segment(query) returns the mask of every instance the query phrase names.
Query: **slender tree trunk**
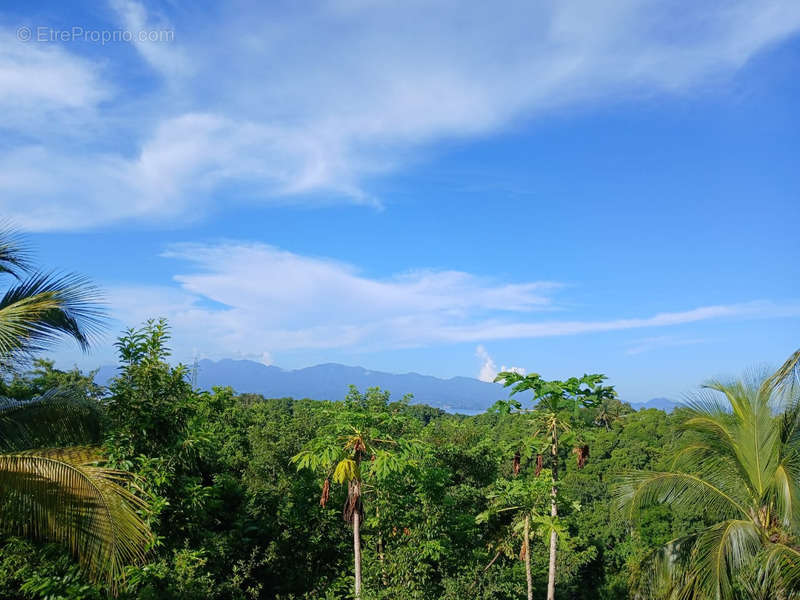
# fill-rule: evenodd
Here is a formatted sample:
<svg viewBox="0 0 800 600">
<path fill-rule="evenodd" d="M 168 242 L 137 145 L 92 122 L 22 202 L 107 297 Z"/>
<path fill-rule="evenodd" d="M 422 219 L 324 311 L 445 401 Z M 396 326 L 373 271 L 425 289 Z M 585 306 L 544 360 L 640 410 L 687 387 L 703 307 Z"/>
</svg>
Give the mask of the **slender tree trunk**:
<svg viewBox="0 0 800 600">
<path fill-rule="evenodd" d="M 525 563 L 527 586 L 527 600 L 533 600 L 533 584 L 531 568 L 530 547 L 530 515 L 526 514 L 525 518 L 524 533 Z"/>
<path fill-rule="evenodd" d="M 379 559 L 381 567 L 381 573 L 382 583 L 384 587 L 388 587 L 388 576 L 385 567 L 385 552 L 382 534 L 379 535 L 377 542 L 377 546 Z"/>
<path fill-rule="evenodd" d="M 353 507 L 353 516 L 352 520 L 353 530 L 354 564 L 354 573 L 355 577 L 354 586 L 354 598 L 358 600 L 360 599 L 362 584 L 361 556 L 360 521 L 362 504 L 361 497 L 361 482 L 360 477 L 361 450 L 355 450 L 356 471 L 360 476 L 349 483 L 352 487 L 350 489 L 355 500 Z"/>
<path fill-rule="evenodd" d="M 360 515 L 358 510 L 356 509 L 353 515 L 353 536 L 354 554 L 355 576 L 355 597 L 356 599 L 360 598 L 362 581 L 361 568 L 361 552 L 360 529 Z"/>
<path fill-rule="evenodd" d="M 385 567 L 385 551 L 382 533 L 382 529 L 379 518 L 380 512 L 376 506 L 375 510 L 376 520 L 379 524 L 377 543 L 377 550 L 381 568 L 381 575 L 383 586 L 388 588 L 388 576 Z"/>
<path fill-rule="evenodd" d="M 477 574 L 473 582 L 468 591 L 472 591 L 478 583 L 480 577 L 485 574 L 488 570 L 496 561 L 501 555 L 502 551 L 497 551 L 496 553 L 489 563 L 485 566 L 481 572 Z"/>
<path fill-rule="evenodd" d="M 558 515 L 557 504 L 558 458 L 558 441 L 557 432 L 553 431 L 553 441 L 551 449 L 551 457 L 552 461 L 551 470 L 553 482 L 551 489 L 551 516 L 554 520 Z M 554 528 L 550 534 L 550 545 L 547 600 L 555 600 L 556 553 L 557 549 L 557 534 Z"/>
</svg>

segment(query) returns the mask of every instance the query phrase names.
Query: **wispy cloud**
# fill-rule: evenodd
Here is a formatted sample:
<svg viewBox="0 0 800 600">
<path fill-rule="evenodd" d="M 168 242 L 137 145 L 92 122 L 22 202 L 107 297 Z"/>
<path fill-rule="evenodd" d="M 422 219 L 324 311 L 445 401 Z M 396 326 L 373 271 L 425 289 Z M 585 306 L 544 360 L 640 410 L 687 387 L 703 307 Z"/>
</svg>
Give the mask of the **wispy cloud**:
<svg viewBox="0 0 800 600">
<path fill-rule="evenodd" d="M 636 95 L 685 93 L 728 76 L 761 50 L 799 31 L 800 5 L 792 0 L 745 0 L 735 3 L 615 1 L 609 2 L 532 3 L 521 0 L 503 4 L 411 1 L 398 4 L 332 0 L 296 7 L 219 5 L 200 17 L 162 7 L 160 13 L 135 0 L 111 0 L 117 25 L 133 29 L 173 27 L 176 33 L 172 42 L 137 42 L 135 48 L 142 66 L 151 70 L 155 83 L 129 78 L 129 55 L 104 52 L 78 57 L 71 47 L 18 42 L 8 30 L 0 32 L 0 105 L 14 109 L 0 113 L 0 124 L 17 142 L 0 152 L 0 210 L 26 228 L 41 230 L 92 227 L 127 219 L 176 219 L 213 210 L 225 197 L 258 202 L 317 201 L 321 194 L 336 201 L 373 202 L 364 178 L 402 167 L 410 151 L 442 140 L 500 131 L 518 120 L 564 106 L 603 102 Z M 57 135 L 30 124 L 54 121 L 41 119 L 43 109 L 59 124 Z"/>
<path fill-rule="evenodd" d="M 138 36 L 132 36 L 132 43 L 142 58 L 170 82 L 176 79 L 184 78 L 192 73 L 194 69 L 192 61 L 185 54 L 182 46 L 171 43 L 174 39 L 174 35 L 166 39 L 170 43 L 164 43 L 165 39 L 143 39 Z M 144 32 L 173 31 L 174 25 L 161 15 L 153 14 L 143 3 L 133 0 L 109 0 L 109 3 L 118 16 L 119 24 L 124 27 L 126 31 L 135 32 Z"/>
<path fill-rule="evenodd" d="M 489 340 L 538 338 L 665 327 L 717 319 L 746 319 L 800 315 L 800 306 L 779 306 L 766 301 L 710 306 L 653 315 L 605 320 L 545 320 L 542 315 L 552 315 L 560 285 L 553 282 L 501 282 L 458 271 L 413 271 L 386 278 L 370 278 L 360 273 L 356 267 L 327 259 L 294 254 L 268 245 L 230 242 L 216 245 L 186 244 L 172 246 L 164 256 L 188 264 L 191 272 L 175 275 L 176 287 L 115 288 L 111 300 L 118 318 L 129 325 L 159 314 L 169 318 L 183 344 L 222 356 L 238 353 L 253 356 L 290 350 L 340 348 L 362 351 L 465 342 L 485 344 Z M 481 375 L 488 379 L 497 365 L 483 346 L 478 346 L 477 355 L 482 360 Z M 647 338 L 638 345 L 645 351 L 657 338 Z"/>
<path fill-rule="evenodd" d="M 112 96 L 112 86 L 104 79 L 102 69 L 99 63 L 77 56 L 54 44 L 21 43 L 14 32 L 0 28 L 0 128 L 17 132 L 26 132 L 33 136 L 45 136 L 49 134 L 52 139 L 60 136 L 59 127 L 77 127 L 84 124 L 78 116 L 95 119 L 98 105 Z"/>
</svg>

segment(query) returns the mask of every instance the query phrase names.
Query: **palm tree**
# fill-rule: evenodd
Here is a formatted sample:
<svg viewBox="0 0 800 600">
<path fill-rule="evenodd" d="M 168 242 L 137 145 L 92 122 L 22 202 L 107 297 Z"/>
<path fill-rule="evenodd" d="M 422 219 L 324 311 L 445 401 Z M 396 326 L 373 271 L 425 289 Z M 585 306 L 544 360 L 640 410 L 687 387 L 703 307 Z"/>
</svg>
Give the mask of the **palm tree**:
<svg viewBox="0 0 800 600">
<path fill-rule="evenodd" d="M 672 459 L 672 469 L 662 472 L 629 472 L 621 475 L 615 487 L 615 493 L 632 518 L 645 506 L 660 503 L 681 509 L 700 510 L 715 521 L 695 533 L 672 541 L 653 556 L 652 567 L 639 584 L 644 597 L 733 599 L 741 597 L 787 599 L 800 597 L 800 389 L 797 378 L 800 355 L 798 350 L 771 376 L 751 377 L 727 383 L 712 380 L 691 402 L 682 423 L 682 440 Z"/>
<path fill-rule="evenodd" d="M 7 366 L 14 358 L 25 357 L 47 348 L 49 344 L 63 337 L 73 338 L 85 352 L 102 328 L 104 317 L 99 290 L 85 277 L 74 274 L 61 274 L 53 272 L 33 271 L 30 264 L 29 253 L 16 234 L 6 229 L 0 231 L 0 274 L 15 279 L 13 285 L 9 286 L 0 300 L 0 357 Z"/>
<path fill-rule="evenodd" d="M 51 390 L 33 400 L 22 402 L 0 398 L 0 526 L 6 531 L 42 540 L 59 542 L 67 546 L 93 580 L 105 582 L 114 593 L 125 565 L 141 559 L 151 539 L 149 531 L 136 512 L 145 506 L 124 484 L 131 477 L 126 473 L 101 466 L 103 454 L 96 444 L 99 433 L 99 406 L 68 387 Z M 0 273 L 15 280 L 0 300 L 0 362 L 8 370 L 63 336 L 71 338 L 85 351 L 103 324 L 103 311 L 97 289 L 82 276 L 31 271 L 27 253 L 15 234 L 0 230 Z M 82 444 L 64 448 L 56 447 L 65 443 Z"/>
<path fill-rule="evenodd" d="M 604 427 L 606 431 L 610 431 L 613 423 L 619 421 L 624 417 L 623 410 L 623 404 L 614 394 L 604 398 L 597 407 L 593 423 L 598 426 Z"/>
</svg>

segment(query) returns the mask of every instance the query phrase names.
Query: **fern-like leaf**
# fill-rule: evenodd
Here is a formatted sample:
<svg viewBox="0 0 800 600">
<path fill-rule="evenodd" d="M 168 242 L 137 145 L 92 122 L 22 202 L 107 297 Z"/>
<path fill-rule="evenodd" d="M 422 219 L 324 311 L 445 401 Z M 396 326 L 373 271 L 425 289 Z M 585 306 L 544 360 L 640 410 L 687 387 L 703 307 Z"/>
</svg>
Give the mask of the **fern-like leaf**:
<svg viewBox="0 0 800 600">
<path fill-rule="evenodd" d="M 141 562 L 151 541 L 151 534 L 135 510 L 144 508 L 144 502 L 122 485 L 130 477 L 127 473 L 98 466 L 103 459 L 102 453 L 96 447 L 71 447 L 73 448 L 33 450 L 0 455 L 0 526 L 8 532 L 66 545 L 92 579 L 106 584 L 114 592 L 123 578 L 124 566 Z"/>
</svg>

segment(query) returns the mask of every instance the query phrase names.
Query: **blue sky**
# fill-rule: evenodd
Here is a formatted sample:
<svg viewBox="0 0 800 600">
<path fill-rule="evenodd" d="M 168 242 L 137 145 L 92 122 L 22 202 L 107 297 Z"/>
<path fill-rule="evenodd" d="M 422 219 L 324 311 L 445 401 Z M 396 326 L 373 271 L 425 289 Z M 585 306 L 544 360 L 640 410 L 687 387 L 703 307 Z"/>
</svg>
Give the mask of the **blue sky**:
<svg viewBox="0 0 800 600">
<path fill-rule="evenodd" d="M 112 334 L 149 316 L 167 316 L 174 327 L 175 358 L 245 357 L 291 368 L 338 361 L 386 371 L 487 377 L 505 365 L 552 377 L 603 371 L 629 401 L 679 396 L 707 378 L 780 361 L 800 345 L 800 293 L 796 270 L 800 252 L 800 118 L 800 6 L 795 1 L 547 3 L 380 2 L 333 0 L 299 6 L 295 3 L 149 3 L 115 0 L 108 3 L 5 3 L 0 17 L 0 212 L 28 233 L 42 263 L 88 274 L 105 288 L 114 320 L 108 339 L 87 357 L 65 344 L 54 352 L 60 364 L 88 367 L 113 362 Z"/>
</svg>

